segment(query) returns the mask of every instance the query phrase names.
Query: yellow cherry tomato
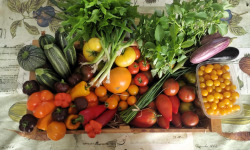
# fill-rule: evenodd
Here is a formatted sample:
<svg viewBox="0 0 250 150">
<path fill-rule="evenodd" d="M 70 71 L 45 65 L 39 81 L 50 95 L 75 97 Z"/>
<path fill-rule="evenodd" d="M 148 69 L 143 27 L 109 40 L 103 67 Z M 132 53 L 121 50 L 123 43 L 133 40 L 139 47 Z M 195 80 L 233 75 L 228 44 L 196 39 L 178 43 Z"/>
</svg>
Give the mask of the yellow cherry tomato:
<svg viewBox="0 0 250 150">
<path fill-rule="evenodd" d="M 227 79 L 225 79 L 224 82 L 226 85 L 230 85 L 231 83 L 231 81 Z"/>
<path fill-rule="evenodd" d="M 210 108 L 207 109 L 207 114 L 209 115 L 213 115 L 214 113 L 214 109 Z"/>
<path fill-rule="evenodd" d="M 213 110 L 217 109 L 217 104 L 216 103 L 212 103 L 211 106 L 211 107 Z"/>
<path fill-rule="evenodd" d="M 207 68 L 206 66 L 204 71 L 207 73 L 211 73 L 213 69 L 213 68 L 207 66 Z"/>
<path fill-rule="evenodd" d="M 205 73 L 201 70 L 199 70 L 198 73 L 199 76 L 201 76 Z"/>
<path fill-rule="evenodd" d="M 233 111 L 237 111 L 240 110 L 240 106 L 238 105 L 233 105 L 232 109 Z"/>
<path fill-rule="evenodd" d="M 214 90 L 213 89 L 212 87 L 208 87 L 206 88 L 209 93 L 210 93 Z"/>
<path fill-rule="evenodd" d="M 209 107 L 210 109 L 210 104 L 208 103 L 204 103 L 204 107 L 208 109 Z"/>
<path fill-rule="evenodd" d="M 200 83 L 200 88 L 205 88 L 206 87 L 205 83 Z"/>
<path fill-rule="evenodd" d="M 206 83 L 207 86 L 213 86 L 213 81 L 211 80 L 207 80 Z"/>
<path fill-rule="evenodd" d="M 136 54 L 133 48 L 129 47 L 127 47 L 124 52 L 124 53 L 119 56 L 117 56 L 115 60 L 115 64 L 120 67 L 127 67 L 132 64 L 135 60 L 136 58 Z"/>
<path fill-rule="evenodd" d="M 204 82 L 205 81 L 204 77 L 199 77 L 199 81 L 202 82 Z"/>
<path fill-rule="evenodd" d="M 218 107 L 223 108 L 225 107 L 225 103 L 223 102 L 219 102 L 218 105 Z"/>
<path fill-rule="evenodd" d="M 219 64 L 214 64 L 214 69 L 219 70 L 217 69 L 221 69 L 221 65 Z"/>
<path fill-rule="evenodd" d="M 224 74 L 221 76 L 225 79 L 230 79 L 230 73 L 229 72 Z"/>
<path fill-rule="evenodd" d="M 211 64 L 209 64 L 206 66 L 213 69 L 215 67 Z"/>
<path fill-rule="evenodd" d="M 239 97 L 239 93 L 237 92 L 233 92 L 231 96 L 233 99 L 238 99 Z"/>
<path fill-rule="evenodd" d="M 216 80 L 214 82 L 214 86 L 218 87 L 219 85 L 220 87 L 220 81 Z"/>
<path fill-rule="evenodd" d="M 225 99 L 222 101 L 226 104 L 224 105 L 229 105 L 230 104 L 230 100 L 229 99 Z"/>
<path fill-rule="evenodd" d="M 221 92 L 222 91 L 221 87 L 217 87 L 215 88 L 216 92 Z"/>
<path fill-rule="evenodd" d="M 225 66 L 221 67 L 227 71 L 229 70 L 229 66 L 227 65 L 223 65 Z"/>
<path fill-rule="evenodd" d="M 211 77 L 212 80 L 217 80 L 218 78 L 219 77 L 215 74 L 212 74 Z"/>
<path fill-rule="evenodd" d="M 206 90 L 202 90 L 201 92 L 202 96 L 207 96 L 208 95 L 208 91 Z"/>
<path fill-rule="evenodd" d="M 230 98 L 231 94 L 230 92 L 224 92 L 223 95 L 224 98 Z"/>
<path fill-rule="evenodd" d="M 216 92 L 214 94 L 214 98 L 216 99 L 220 99 L 220 93 Z"/>
<path fill-rule="evenodd" d="M 204 71 L 205 70 L 205 66 L 201 66 L 200 69 L 200 70 Z"/>
<path fill-rule="evenodd" d="M 214 100 L 214 96 L 213 95 L 209 95 L 208 94 L 207 99 L 209 102 L 213 102 Z"/>
<path fill-rule="evenodd" d="M 220 86 L 223 90 L 226 86 L 225 83 L 221 83 Z"/>
<path fill-rule="evenodd" d="M 213 71 L 209 74 L 213 75 L 217 75 L 217 71 L 215 70 L 211 70 Z"/>
<path fill-rule="evenodd" d="M 223 74 L 223 72 L 224 71 L 220 70 L 215 71 L 217 72 L 217 76 L 218 74 L 219 76 Z"/>
</svg>

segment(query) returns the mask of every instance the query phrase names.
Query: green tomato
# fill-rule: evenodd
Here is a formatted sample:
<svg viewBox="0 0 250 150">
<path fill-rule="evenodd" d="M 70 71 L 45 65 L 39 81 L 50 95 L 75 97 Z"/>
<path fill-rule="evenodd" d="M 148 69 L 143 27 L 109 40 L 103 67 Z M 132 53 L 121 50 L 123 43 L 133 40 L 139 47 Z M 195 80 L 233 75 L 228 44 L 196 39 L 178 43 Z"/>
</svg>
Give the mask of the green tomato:
<svg viewBox="0 0 250 150">
<path fill-rule="evenodd" d="M 194 106 L 192 102 L 181 102 L 179 109 L 180 112 L 183 113 L 187 111 L 194 111 Z"/>
<path fill-rule="evenodd" d="M 179 80 L 177 81 L 178 83 L 180 88 L 186 85 L 186 84 L 183 80 Z"/>
<path fill-rule="evenodd" d="M 189 72 L 185 74 L 184 75 L 185 78 L 189 83 L 194 84 L 196 83 L 196 74 L 193 72 Z"/>
</svg>

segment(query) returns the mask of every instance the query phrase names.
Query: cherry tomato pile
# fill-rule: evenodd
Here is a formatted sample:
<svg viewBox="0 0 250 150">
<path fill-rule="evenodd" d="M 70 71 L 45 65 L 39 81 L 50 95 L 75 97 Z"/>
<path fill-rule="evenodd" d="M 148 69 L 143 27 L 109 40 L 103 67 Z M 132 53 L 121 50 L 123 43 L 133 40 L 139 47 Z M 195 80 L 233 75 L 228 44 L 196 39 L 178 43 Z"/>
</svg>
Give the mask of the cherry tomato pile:
<svg viewBox="0 0 250 150">
<path fill-rule="evenodd" d="M 236 90 L 236 86 L 232 83 L 231 76 L 229 70 L 230 69 L 228 65 L 212 64 L 209 64 L 200 66 L 198 71 L 200 88 L 203 101 L 205 109 L 208 115 L 222 116 L 230 114 L 240 110 L 240 106 L 236 104 L 237 99 L 239 98 L 239 94 Z"/>
</svg>

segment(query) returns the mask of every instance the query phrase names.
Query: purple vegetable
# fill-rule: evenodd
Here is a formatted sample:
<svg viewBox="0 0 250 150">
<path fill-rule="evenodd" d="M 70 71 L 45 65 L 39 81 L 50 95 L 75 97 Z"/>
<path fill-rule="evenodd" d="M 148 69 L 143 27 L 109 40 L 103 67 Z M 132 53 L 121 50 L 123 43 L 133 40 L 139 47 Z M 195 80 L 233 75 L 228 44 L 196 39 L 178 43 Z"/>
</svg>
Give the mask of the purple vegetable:
<svg viewBox="0 0 250 150">
<path fill-rule="evenodd" d="M 204 45 L 218 38 L 221 38 L 223 36 L 221 34 L 217 32 L 218 33 L 210 34 L 212 35 L 207 35 L 203 36 L 200 43 L 202 44 L 200 45 Z"/>
<path fill-rule="evenodd" d="M 229 44 L 231 40 L 229 37 L 222 37 L 213 40 L 206 44 L 202 46 L 193 52 L 190 58 L 190 62 L 194 64 L 197 64 L 206 60 L 212 57 L 225 49 Z"/>
</svg>

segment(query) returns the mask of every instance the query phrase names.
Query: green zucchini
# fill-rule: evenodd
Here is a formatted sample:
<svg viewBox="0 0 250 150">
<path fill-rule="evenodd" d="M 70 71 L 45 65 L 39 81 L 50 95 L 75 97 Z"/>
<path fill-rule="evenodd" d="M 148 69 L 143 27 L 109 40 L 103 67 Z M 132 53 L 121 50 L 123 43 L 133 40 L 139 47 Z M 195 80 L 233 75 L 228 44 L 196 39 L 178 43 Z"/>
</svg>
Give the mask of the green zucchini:
<svg viewBox="0 0 250 150">
<path fill-rule="evenodd" d="M 67 42 L 66 38 L 68 35 L 65 31 L 63 27 L 60 27 L 56 32 L 55 37 L 55 41 L 57 45 L 58 46 L 62 49 L 66 59 L 70 65 L 74 66 L 76 62 L 77 58 L 76 55 L 76 51 L 74 47 L 75 46 L 70 47 L 66 49 L 64 48 L 66 48 L 68 44 L 68 40 Z"/>
<path fill-rule="evenodd" d="M 51 69 L 43 68 L 39 68 L 35 70 L 36 79 L 40 85 L 41 84 L 43 86 L 44 86 L 52 90 L 54 89 L 54 84 L 58 81 L 60 81 L 60 77 L 53 71 Z"/>
<path fill-rule="evenodd" d="M 40 48 L 44 49 L 44 46 L 50 44 L 55 43 L 55 38 L 52 36 L 48 34 L 45 34 L 45 31 L 42 31 L 41 35 L 38 41 L 39 41 L 39 44 Z"/>
<path fill-rule="evenodd" d="M 59 75 L 63 78 L 65 79 L 71 74 L 70 67 L 61 50 L 54 44 L 49 44 L 44 46 L 44 51 L 46 56 L 53 67 L 54 69 L 57 73 Z"/>
</svg>

